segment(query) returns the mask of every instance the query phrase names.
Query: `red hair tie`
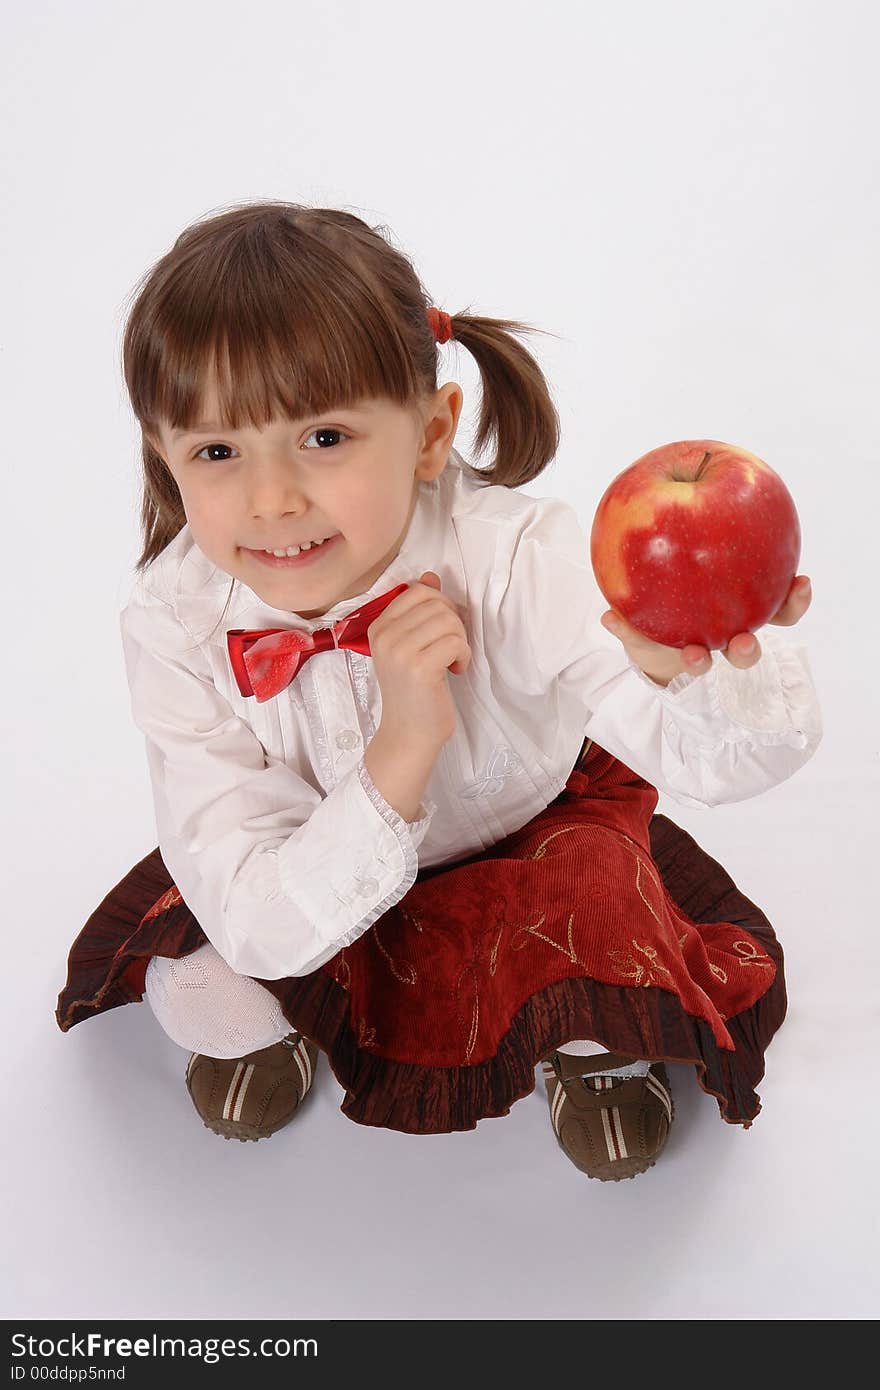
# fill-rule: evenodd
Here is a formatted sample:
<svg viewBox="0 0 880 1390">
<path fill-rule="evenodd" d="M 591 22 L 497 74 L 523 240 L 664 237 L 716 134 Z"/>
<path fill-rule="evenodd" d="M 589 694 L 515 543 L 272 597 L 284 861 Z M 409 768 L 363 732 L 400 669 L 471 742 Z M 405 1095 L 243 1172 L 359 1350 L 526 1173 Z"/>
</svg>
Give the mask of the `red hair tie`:
<svg viewBox="0 0 880 1390">
<path fill-rule="evenodd" d="M 453 337 L 451 322 L 451 315 L 433 306 L 427 309 L 427 315 L 436 341 L 442 345 Z"/>
</svg>

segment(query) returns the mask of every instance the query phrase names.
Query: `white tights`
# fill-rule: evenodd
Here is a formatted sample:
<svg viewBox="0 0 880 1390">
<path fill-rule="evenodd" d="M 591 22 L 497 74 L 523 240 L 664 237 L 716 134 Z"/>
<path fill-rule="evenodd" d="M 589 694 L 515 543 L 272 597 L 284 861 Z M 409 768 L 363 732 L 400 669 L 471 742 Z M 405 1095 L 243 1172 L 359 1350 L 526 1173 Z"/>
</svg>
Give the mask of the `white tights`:
<svg viewBox="0 0 880 1390">
<path fill-rule="evenodd" d="M 293 1030 L 274 995 L 254 979 L 234 972 L 209 941 L 188 955 L 178 958 L 153 956 L 148 963 L 145 979 L 145 994 L 152 1011 L 166 1034 L 180 1046 L 190 1051 L 217 1058 L 237 1058 L 280 1041 Z M 578 1055 L 595 1055 L 607 1050 L 600 1044 L 589 1040 L 572 1040 L 559 1050 Z"/>
<path fill-rule="evenodd" d="M 178 958 L 152 956 L 145 975 L 145 996 L 156 1018 L 169 1037 L 184 1049 L 217 1058 L 237 1058 L 281 1040 L 293 1030 L 274 995 L 254 979 L 234 972 L 209 941 L 188 955 Z"/>
</svg>

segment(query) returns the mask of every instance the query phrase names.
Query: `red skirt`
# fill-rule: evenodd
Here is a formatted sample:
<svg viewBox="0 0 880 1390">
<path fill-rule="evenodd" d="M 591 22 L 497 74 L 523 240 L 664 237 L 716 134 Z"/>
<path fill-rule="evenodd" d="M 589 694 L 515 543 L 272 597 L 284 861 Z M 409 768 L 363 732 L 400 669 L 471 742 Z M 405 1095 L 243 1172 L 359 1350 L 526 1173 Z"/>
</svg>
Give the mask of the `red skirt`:
<svg viewBox="0 0 880 1390">
<path fill-rule="evenodd" d="M 717 1099 L 722 1119 L 748 1127 L 762 1107 L 753 1087 L 764 1075 L 764 1050 L 786 1015 L 782 949 L 767 918 L 686 832 L 656 810 L 657 789 L 588 739 L 561 794 L 531 821 L 489 849 L 451 864 L 424 868 L 406 894 L 356 941 L 307 976 L 259 980 L 278 1000 L 289 1023 L 323 1049 L 345 1093 L 341 1111 L 354 1122 L 421 1134 L 473 1129 L 481 1118 L 506 1115 L 515 1101 L 533 1092 L 537 1062 L 570 1039 L 592 1038 L 610 1051 L 652 1060 L 693 1063 L 702 1089 Z M 156 848 L 128 872 L 93 912 L 69 951 L 67 983 L 57 999 L 56 1020 L 65 1032 L 84 1018 L 143 998 L 145 971 L 151 956 L 182 957 L 205 943 L 206 935 L 183 901 Z"/>
</svg>

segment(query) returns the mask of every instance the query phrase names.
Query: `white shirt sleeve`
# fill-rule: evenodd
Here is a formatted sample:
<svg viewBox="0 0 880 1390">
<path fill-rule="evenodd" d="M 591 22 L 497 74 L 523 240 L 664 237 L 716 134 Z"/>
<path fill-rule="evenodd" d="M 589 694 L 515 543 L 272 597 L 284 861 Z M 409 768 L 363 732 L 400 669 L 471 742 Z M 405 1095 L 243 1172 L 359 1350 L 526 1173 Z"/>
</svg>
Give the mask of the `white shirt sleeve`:
<svg viewBox="0 0 880 1390">
<path fill-rule="evenodd" d="M 361 759 L 325 797 L 285 763 L 269 759 L 260 741 L 213 683 L 208 657 L 175 615 L 172 605 L 140 585 L 119 617 L 134 721 L 145 737 L 161 855 L 171 877 L 211 943 L 237 973 L 268 979 L 307 975 L 360 936 L 408 891 L 418 874 L 418 850 L 436 809 L 435 802 L 423 797 L 421 818 L 407 824 L 382 796 Z"/>
<path fill-rule="evenodd" d="M 764 626 L 756 634 L 763 652 L 757 664 L 743 671 L 733 668 L 721 652 L 712 652 L 712 668 L 703 675 L 682 674 L 662 688 L 631 662 L 619 640 L 602 627 L 600 618 L 609 607 L 593 575 L 588 542 L 574 508 L 559 498 L 541 498 L 535 514 L 515 539 L 506 591 L 500 598 L 494 660 L 505 666 L 504 679 L 525 682 L 532 694 L 547 701 L 554 690 L 571 694 L 584 710 L 583 733 L 681 805 L 704 809 L 753 797 L 790 777 L 814 755 L 823 734 L 821 714 L 805 648 L 787 644 L 779 627 Z"/>
</svg>

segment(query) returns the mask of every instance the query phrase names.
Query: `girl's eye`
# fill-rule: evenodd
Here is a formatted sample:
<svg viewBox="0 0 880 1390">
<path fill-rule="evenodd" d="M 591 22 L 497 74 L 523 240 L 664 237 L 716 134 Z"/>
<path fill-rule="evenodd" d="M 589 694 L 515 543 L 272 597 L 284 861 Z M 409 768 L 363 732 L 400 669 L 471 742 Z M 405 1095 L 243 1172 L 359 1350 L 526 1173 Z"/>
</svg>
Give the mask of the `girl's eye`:
<svg viewBox="0 0 880 1390">
<path fill-rule="evenodd" d="M 347 434 L 342 430 L 331 427 L 318 427 L 306 437 L 309 439 L 316 435 L 327 436 L 341 436 L 344 438 L 348 438 Z M 229 450 L 230 446 L 218 443 L 212 443 L 202 447 L 197 453 L 195 457 L 200 460 L 207 450 Z M 227 460 L 213 457 L 204 461 L 213 462 L 222 462 Z"/>
<path fill-rule="evenodd" d="M 309 439 L 315 435 L 321 435 L 326 437 L 328 435 L 341 435 L 348 439 L 347 433 L 333 427 L 318 427 L 307 436 Z"/>
<path fill-rule="evenodd" d="M 206 450 L 225 449 L 227 450 L 231 447 L 221 444 L 209 444 L 200 449 L 194 458 L 200 459 Z M 224 459 L 218 460 L 213 458 L 205 461 L 215 462 L 218 461 L 227 461 Z"/>
</svg>

